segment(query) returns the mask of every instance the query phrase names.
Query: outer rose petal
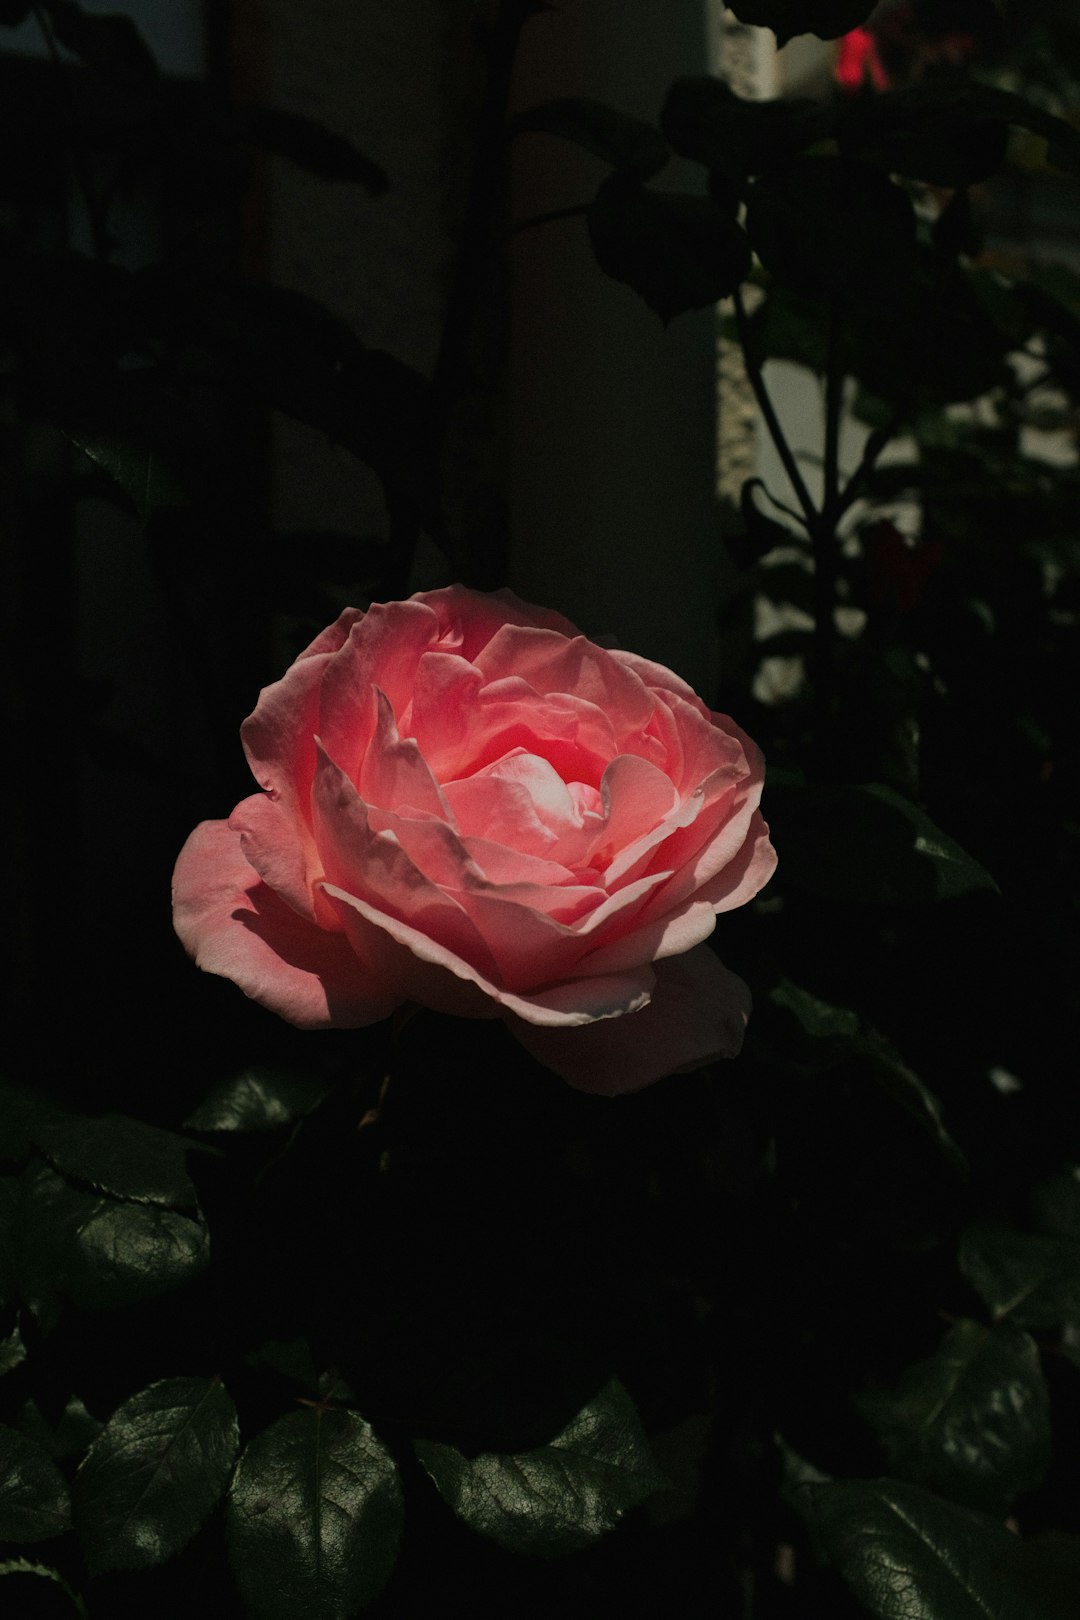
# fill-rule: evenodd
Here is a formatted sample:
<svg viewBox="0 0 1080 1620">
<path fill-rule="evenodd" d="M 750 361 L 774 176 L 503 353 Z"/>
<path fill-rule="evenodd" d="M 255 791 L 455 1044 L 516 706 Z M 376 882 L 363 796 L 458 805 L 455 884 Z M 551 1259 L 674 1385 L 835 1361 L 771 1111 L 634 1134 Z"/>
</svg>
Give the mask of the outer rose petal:
<svg viewBox="0 0 1080 1620">
<path fill-rule="evenodd" d="M 637 1012 L 572 1029 L 542 1027 L 514 1018 L 506 1018 L 507 1027 L 536 1059 L 579 1090 L 611 1096 L 638 1091 L 666 1075 L 698 1068 L 711 1061 L 739 1054 L 752 1002 L 745 982 L 725 968 L 708 946 L 702 945 L 684 954 L 655 963 L 656 984 L 648 1005 Z"/>
<path fill-rule="evenodd" d="M 405 997 L 386 983 L 373 965 L 360 961 L 342 933 L 331 933 L 304 920 L 264 883 L 242 854 L 240 836 L 224 821 L 205 821 L 196 827 L 181 850 L 173 876 L 174 925 L 182 942 L 201 969 L 233 980 L 247 995 L 299 1028 L 361 1027 L 389 1015 Z"/>
</svg>

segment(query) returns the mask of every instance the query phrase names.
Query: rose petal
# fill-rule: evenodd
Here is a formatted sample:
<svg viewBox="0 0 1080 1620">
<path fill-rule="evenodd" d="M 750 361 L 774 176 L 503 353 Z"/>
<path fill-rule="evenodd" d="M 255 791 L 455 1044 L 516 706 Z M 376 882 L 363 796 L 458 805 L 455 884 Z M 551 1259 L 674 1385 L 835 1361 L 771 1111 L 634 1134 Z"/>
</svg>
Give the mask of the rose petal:
<svg viewBox="0 0 1080 1620">
<path fill-rule="evenodd" d="M 361 1027 L 388 1016 L 405 997 L 384 978 L 375 956 L 359 959 L 342 931 L 332 933 L 306 922 L 265 884 L 243 856 L 239 835 L 224 821 L 206 821 L 196 827 L 181 850 L 173 875 L 173 920 L 178 936 L 201 969 L 233 980 L 250 997 L 300 1028 Z"/>
<path fill-rule="evenodd" d="M 390 701 L 380 687 L 375 686 L 376 722 L 374 735 L 360 766 L 357 784 L 361 795 L 368 804 L 394 810 L 398 813 L 419 812 L 446 820 L 452 819 L 452 813 L 414 739 L 400 737 Z"/>
<path fill-rule="evenodd" d="M 648 1005 L 639 1011 L 572 1030 L 542 1028 L 514 1017 L 506 1020 L 508 1028 L 536 1059 L 579 1090 L 611 1096 L 637 1091 L 666 1075 L 694 1069 L 714 1060 L 738 1055 L 751 1006 L 749 991 L 743 981 L 724 967 L 707 945 L 657 964 L 655 987 Z"/>
<path fill-rule="evenodd" d="M 614 721 L 621 735 L 624 731 L 645 727 L 652 713 L 655 702 L 637 674 L 581 635 L 568 639 L 554 631 L 510 624 L 503 626 L 473 660 L 490 680 L 511 673 L 542 695 L 568 694 L 595 707 Z"/>
<path fill-rule="evenodd" d="M 459 585 L 452 585 L 441 589 L 417 594 L 411 599 L 420 602 L 436 613 L 440 628 L 440 637 L 452 640 L 463 658 L 471 661 L 506 624 L 545 628 L 567 638 L 580 634 L 571 622 L 557 612 L 521 601 L 510 589 L 503 588 L 491 593 L 472 592 Z"/>
</svg>

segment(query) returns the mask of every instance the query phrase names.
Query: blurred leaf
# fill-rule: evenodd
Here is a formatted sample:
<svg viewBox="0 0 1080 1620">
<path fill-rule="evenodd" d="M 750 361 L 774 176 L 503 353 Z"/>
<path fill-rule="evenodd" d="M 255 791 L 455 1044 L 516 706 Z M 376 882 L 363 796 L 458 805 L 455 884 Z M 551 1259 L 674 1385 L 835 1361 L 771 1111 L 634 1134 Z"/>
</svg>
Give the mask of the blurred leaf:
<svg viewBox="0 0 1080 1620">
<path fill-rule="evenodd" d="M 207 1264 L 210 1246 L 203 1222 L 158 1206 L 123 1202 L 75 1188 L 40 1160 L 26 1169 L 17 1234 L 16 1263 L 20 1289 L 27 1304 L 47 1325 L 55 1319 L 62 1297 L 86 1309 L 114 1308 L 157 1297 L 197 1275 Z"/>
<path fill-rule="evenodd" d="M 977 97 L 929 96 L 925 85 L 874 96 L 845 98 L 838 111 L 837 134 L 843 150 L 885 167 L 888 171 L 934 185 L 954 187 L 980 183 L 999 171 L 1005 159 L 1009 132 L 1007 117 L 990 113 Z"/>
<path fill-rule="evenodd" d="M 311 1113 L 327 1095 L 328 1087 L 324 1081 L 299 1071 L 261 1067 L 246 1069 L 238 1075 L 219 1084 L 199 1105 L 185 1123 L 187 1128 L 200 1131 L 268 1131 L 290 1123 Z"/>
<path fill-rule="evenodd" d="M 851 787 L 825 787 L 787 783 L 769 777 L 766 790 L 766 810 L 776 847 L 784 852 L 784 878 L 798 890 L 837 902 L 917 907 L 980 892 L 997 892 L 997 886 L 983 867 L 935 825 L 925 813 L 896 791 L 880 783 Z"/>
<path fill-rule="evenodd" d="M 42 1448 L 14 1429 L 0 1426 L 0 1541 L 33 1542 L 63 1534 L 70 1526 L 70 1505 L 67 1485 L 53 1461 Z"/>
<path fill-rule="evenodd" d="M 523 110 L 510 120 L 508 130 L 510 137 L 529 132 L 550 133 L 570 141 L 609 163 L 619 172 L 643 182 L 652 178 L 666 166 L 669 156 L 667 145 L 658 131 L 643 121 L 590 98 L 560 98 Z"/>
<path fill-rule="evenodd" d="M 675 152 L 704 164 L 711 172 L 725 175 L 739 190 L 745 177 L 759 174 L 788 161 L 815 142 L 829 135 L 836 121 L 836 110 L 828 103 L 796 98 L 758 101 L 740 98 L 722 79 L 709 76 L 677 79 L 668 91 L 661 116 L 661 129 Z"/>
<path fill-rule="evenodd" d="M 4 1339 L 0 1337 L 0 1377 L 13 1370 L 26 1359 L 27 1352 L 18 1321 Z"/>
<path fill-rule="evenodd" d="M 897 111 L 904 120 L 926 119 L 926 128 L 934 118 L 948 124 L 1004 123 L 1028 130 L 1046 140 L 1051 163 L 1071 173 L 1080 174 L 1080 133 L 1067 122 L 1020 95 L 1000 88 L 966 79 L 930 79 L 915 86 L 874 99 L 876 110 L 872 109 L 869 116 L 887 120 Z"/>
<path fill-rule="evenodd" d="M 0 25 L 13 27 L 17 27 L 29 16 L 31 9 L 30 0 L 0 0 Z"/>
<path fill-rule="evenodd" d="M 15 1249 L 21 1182 L 18 1175 L 0 1175 L 0 1309 L 4 1309 L 15 1294 Z"/>
<path fill-rule="evenodd" d="M 235 1405 L 218 1379 L 170 1378 L 149 1386 L 123 1403 L 95 1439 L 77 1473 L 75 1487 L 75 1521 L 90 1570 L 141 1568 L 168 1560 L 191 1540 L 225 1491 L 240 1444 Z"/>
<path fill-rule="evenodd" d="M 1068 1238 L 1019 1232 L 991 1226 L 970 1226 L 961 1236 L 958 1258 L 960 1269 L 998 1322 L 1007 1317 L 1014 1326 L 1038 1331 L 1080 1322 L 1080 1243 Z"/>
<path fill-rule="evenodd" d="M 753 249 L 771 275 L 804 296 L 858 306 L 907 290 L 916 266 L 916 223 L 910 196 L 886 177 L 866 164 L 836 156 L 807 156 L 799 157 L 754 182 L 747 205 L 746 228 Z"/>
<path fill-rule="evenodd" d="M 796 1017 L 806 1033 L 816 1038 L 854 1038 L 860 1031 L 860 1021 L 857 1015 L 849 1010 L 835 1007 L 823 1001 L 786 979 L 782 979 L 769 993 L 770 1001 L 788 1010 Z"/>
<path fill-rule="evenodd" d="M 374 197 L 387 191 L 388 179 L 384 170 L 364 155 L 346 138 L 330 131 L 316 121 L 303 115 L 270 107 L 248 106 L 238 110 L 243 135 L 252 142 L 289 159 L 309 172 L 326 179 L 360 184 Z"/>
<path fill-rule="evenodd" d="M 249 1354 L 246 1359 L 248 1366 L 266 1365 L 286 1378 L 298 1383 L 313 1393 L 320 1392 L 320 1379 L 315 1367 L 309 1343 L 304 1337 L 286 1341 L 272 1339 L 266 1341 L 258 1350 Z"/>
<path fill-rule="evenodd" d="M 30 1093 L 0 1084 L 0 1161 L 17 1162 L 24 1159 L 30 1151 L 31 1145 L 29 1122 L 32 1116 L 41 1106 L 41 1100 Z M 0 1211 L 4 1207 L 0 1193 Z"/>
<path fill-rule="evenodd" d="M 971 1513 L 914 1486 L 886 1479 L 876 1481 L 848 1480 L 805 1487 L 799 1496 L 823 1550 L 868 1612 L 878 1620 L 1043 1620 L 1044 1612 L 1026 1591 L 1010 1582 L 1003 1571 L 1015 1540 L 996 1520 Z"/>
<path fill-rule="evenodd" d="M 70 1600 L 78 1614 L 86 1620 L 87 1611 L 81 1596 L 75 1592 L 57 1570 L 24 1558 L 16 1558 L 0 1561 L 0 1577 L 27 1575 L 46 1579 L 60 1588 Z"/>
<path fill-rule="evenodd" d="M 665 322 L 686 311 L 711 305 L 731 293 L 749 271 L 751 261 L 749 245 L 742 229 L 714 200 L 685 194 L 651 191 L 616 173 L 601 184 L 587 214 L 590 237 L 597 263 L 607 275 L 632 287 Z"/>
<path fill-rule="evenodd" d="M 587 1547 L 612 1529 L 629 1509 L 636 1507 L 668 1483 L 656 1467 L 632 1400 L 615 1378 L 550 1443 L 533 1451 L 514 1455 L 484 1454 L 469 1459 L 452 1446 L 423 1440 L 413 1443 L 419 1459 L 452 1509 L 471 1528 L 512 1551 L 551 1558 Z"/>
<path fill-rule="evenodd" d="M 895 1391 L 864 1396 L 857 1403 L 883 1441 L 891 1467 L 907 1480 L 931 1488 L 967 1506 L 1003 1514 L 1015 1498 L 1040 1484 L 1050 1460 L 1049 1397 L 1036 1345 L 1028 1335 L 1005 1323 L 991 1329 L 966 1319 L 951 1328 L 936 1354 L 908 1368 Z"/>
<path fill-rule="evenodd" d="M 283 1417 L 253 1439 L 243 1451 L 226 1509 L 231 1565 L 246 1603 L 261 1620 L 293 1620 L 301 1614 L 312 1620 L 344 1620 L 381 1591 L 394 1567 L 401 1533 L 402 1495 L 396 1464 L 368 1424 L 353 1412 L 310 1404 Z"/>
<path fill-rule="evenodd" d="M 103 77 L 118 87 L 131 89 L 148 87 L 156 80 L 158 70 L 154 57 L 130 17 L 117 13 L 103 14 L 86 12 L 72 0 L 43 0 L 58 41 Z"/>
<path fill-rule="evenodd" d="M 836 39 L 866 21 L 874 7 L 870 0 L 737 0 L 737 4 L 731 8 L 740 22 L 771 28 L 776 34 L 779 46 L 797 34 L 812 33 L 823 39 Z"/>
<path fill-rule="evenodd" d="M 186 1170 L 186 1155 L 196 1145 L 173 1133 L 119 1114 L 91 1118 L 53 1113 L 32 1125 L 33 1140 L 42 1154 L 66 1176 L 123 1200 L 179 1208 L 196 1206 L 196 1194 Z"/>
</svg>

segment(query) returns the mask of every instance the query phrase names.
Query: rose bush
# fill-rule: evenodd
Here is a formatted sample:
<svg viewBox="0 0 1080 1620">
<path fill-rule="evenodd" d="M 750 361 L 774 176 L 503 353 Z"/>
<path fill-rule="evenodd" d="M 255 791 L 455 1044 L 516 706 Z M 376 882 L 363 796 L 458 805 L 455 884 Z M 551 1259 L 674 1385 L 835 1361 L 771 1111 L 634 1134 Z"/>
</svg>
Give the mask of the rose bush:
<svg viewBox="0 0 1080 1620">
<path fill-rule="evenodd" d="M 505 590 L 488 596 L 452 586 L 361 611 L 348 608 L 261 697 L 241 732 L 259 791 L 238 805 L 228 820 L 200 823 L 184 846 L 173 877 L 177 934 L 202 968 L 233 980 L 251 997 L 299 1027 L 356 1027 L 381 1019 L 406 1001 L 467 1017 L 499 1017 L 538 1059 L 583 1089 L 617 1094 L 739 1049 L 749 1008 L 747 987 L 704 944 L 720 913 L 747 902 L 767 882 L 776 861 L 759 808 L 764 766 L 757 748 L 730 719 L 712 713 L 678 676 L 644 658 L 594 645 L 558 614 L 527 605 Z"/>
</svg>

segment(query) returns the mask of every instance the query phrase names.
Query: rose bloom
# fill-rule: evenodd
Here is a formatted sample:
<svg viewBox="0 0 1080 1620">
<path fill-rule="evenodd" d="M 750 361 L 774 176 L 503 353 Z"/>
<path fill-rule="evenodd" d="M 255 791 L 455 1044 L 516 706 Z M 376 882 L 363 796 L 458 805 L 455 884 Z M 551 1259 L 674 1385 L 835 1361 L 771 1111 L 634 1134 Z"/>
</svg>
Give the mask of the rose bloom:
<svg viewBox="0 0 1080 1620">
<path fill-rule="evenodd" d="M 360 610 L 347 608 L 261 697 L 240 733 L 259 791 L 239 804 L 227 821 L 204 821 L 190 834 L 176 865 L 173 888 L 175 929 L 201 968 L 234 980 L 246 994 L 300 1028 L 359 1027 L 381 1019 L 406 1002 L 469 1018 L 499 1018 L 537 1059 L 580 1089 L 615 1095 L 739 1050 L 749 1009 L 749 992 L 705 944 L 719 914 L 749 901 L 769 879 L 776 861 L 759 808 L 764 763 L 756 746 L 730 719 L 711 711 L 676 674 L 639 656 L 598 647 L 559 614 L 523 603 L 507 590 L 485 595 L 455 586 Z"/>
</svg>

